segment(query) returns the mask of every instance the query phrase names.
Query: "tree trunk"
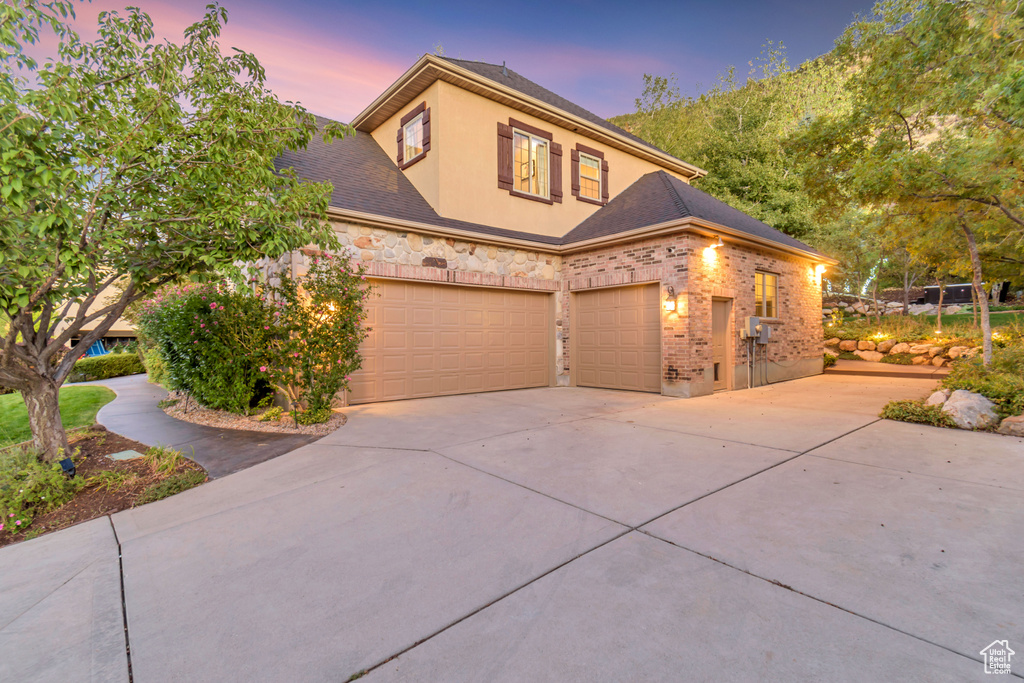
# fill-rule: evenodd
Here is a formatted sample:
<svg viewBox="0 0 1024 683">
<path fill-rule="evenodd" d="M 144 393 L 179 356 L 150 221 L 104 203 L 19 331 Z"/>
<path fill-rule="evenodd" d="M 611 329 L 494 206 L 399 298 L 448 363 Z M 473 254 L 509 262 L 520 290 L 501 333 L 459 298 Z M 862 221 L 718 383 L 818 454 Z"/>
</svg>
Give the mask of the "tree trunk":
<svg viewBox="0 0 1024 683">
<path fill-rule="evenodd" d="M 961 217 L 961 226 L 967 239 L 972 266 L 973 278 L 972 283 L 974 292 L 977 298 L 980 313 L 983 343 L 983 363 L 986 367 L 990 365 L 992 358 L 992 334 L 989 311 L 989 303 L 983 287 L 982 265 L 974 234 L 965 221 Z"/>
<path fill-rule="evenodd" d="M 971 293 L 972 297 L 972 327 L 978 327 L 978 315 L 979 305 L 977 299 L 977 294 L 972 285 Z"/>
<path fill-rule="evenodd" d="M 938 332 L 942 330 L 942 308 L 944 296 L 944 284 L 941 279 L 937 279 L 937 283 L 939 288 L 939 295 L 937 311 L 937 324 L 936 328 Z"/>
<path fill-rule="evenodd" d="M 909 267 L 903 271 L 903 309 L 902 314 L 904 317 L 908 315 L 909 311 L 909 294 L 912 283 L 909 278 Z"/>
<path fill-rule="evenodd" d="M 33 384 L 31 391 L 23 392 L 23 397 L 27 410 L 33 438 L 33 445 L 39 452 L 44 461 L 51 462 L 70 455 L 66 433 L 62 424 L 59 406 L 59 386 L 47 378 L 39 378 Z"/>
</svg>

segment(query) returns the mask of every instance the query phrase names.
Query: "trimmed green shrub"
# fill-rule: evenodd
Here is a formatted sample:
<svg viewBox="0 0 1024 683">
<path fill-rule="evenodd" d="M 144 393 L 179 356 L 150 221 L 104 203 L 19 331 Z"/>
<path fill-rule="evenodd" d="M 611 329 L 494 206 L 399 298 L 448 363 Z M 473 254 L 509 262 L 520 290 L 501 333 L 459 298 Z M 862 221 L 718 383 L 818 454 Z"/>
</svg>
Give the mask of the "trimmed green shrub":
<svg viewBox="0 0 1024 683">
<path fill-rule="evenodd" d="M 148 375 L 149 381 L 163 386 L 167 378 L 167 369 L 158 349 L 154 348 L 146 350 L 143 354 L 143 364 Z"/>
<path fill-rule="evenodd" d="M 332 412 L 330 408 L 321 408 L 302 411 L 292 411 L 291 415 L 297 424 L 304 425 L 320 424 L 330 419 Z"/>
<path fill-rule="evenodd" d="M 941 410 L 941 406 L 928 406 L 919 400 L 899 400 L 889 402 L 882 410 L 880 417 L 893 420 L 930 425 L 939 427 L 956 428 L 954 421 Z"/>
<path fill-rule="evenodd" d="M 837 356 L 827 353 L 825 353 L 823 357 L 824 358 L 823 367 L 826 369 L 835 365 L 837 360 Z"/>
<path fill-rule="evenodd" d="M 145 369 L 137 354 L 131 353 L 111 353 L 103 356 L 89 357 L 78 360 L 68 378 L 67 382 L 78 382 L 99 380 L 143 373 Z"/>
</svg>

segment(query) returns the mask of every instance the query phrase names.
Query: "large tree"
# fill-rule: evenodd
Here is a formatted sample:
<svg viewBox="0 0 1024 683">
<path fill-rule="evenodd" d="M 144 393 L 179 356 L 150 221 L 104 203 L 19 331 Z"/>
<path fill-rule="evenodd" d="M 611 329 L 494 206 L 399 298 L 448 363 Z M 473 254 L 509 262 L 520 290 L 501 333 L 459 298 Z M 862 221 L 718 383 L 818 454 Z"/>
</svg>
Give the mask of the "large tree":
<svg viewBox="0 0 1024 683">
<path fill-rule="evenodd" d="M 67 26 L 73 3 L 22 0 L 0 3 L 0 181 L 0 308 L 10 323 L 0 344 L 0 384 L 20 390 L 27 406 L 35 445 L 46 460 L 67 452 L 67 438 L 60 421 L 57 391 L 83 352 L 106 333 L 128 305 L 172 279 L 284 253 L 310 243 L 333 246 L 334 238 L 325 217 L 330 186 L 302 182 L 291 173 L 275 171 L 274 161 L 285 149 L 303 147 L 317 132 L 317 121 L 300 106 L 280 102 L 265 86 L 264 72 L 255 56 L 239 50 L 223 52 L 217 40 L 228 13 L 212 4 L 203 18 L 185 31 L 182 44 L 155 41 L 151 18 L 137 9 L 100 13 L 97 40 L 85 43 Z M 40 64 L 24 51 L 49 30 L 60 39 L 57 55 Z M 336 127 L 324 133 L 331 137 L 345 132 Z M 104 300 L 100 293 L 113 290 L 117 294 Z M 74 338 L 81 338 L 72 350 L 64 352 Z"/>
<path fill-rule="evenodd" d="M 841 207 L 848 202 L 884 207 L 888 211 L 923 217 L 933 240 L 948 239 L 949 226 L 955 226 L 971 265 L 973 283 L 981 305 L 985 363 L 990 362 L 992 345 L 983 269 L 984 260 L 1018 261 L 1024 238 L 1024 13 L 1019 2 L 1004 0 L 886 0 L 875 5 L 873 15 L 854 22 L 838 42 L 836 55 L 854 71 L 848 86 L 853 105 L 848 113 L 818 115 L 795 136 L 793 149 L 810 161 L 805 177 L 812 193 Z"/>
</svg>

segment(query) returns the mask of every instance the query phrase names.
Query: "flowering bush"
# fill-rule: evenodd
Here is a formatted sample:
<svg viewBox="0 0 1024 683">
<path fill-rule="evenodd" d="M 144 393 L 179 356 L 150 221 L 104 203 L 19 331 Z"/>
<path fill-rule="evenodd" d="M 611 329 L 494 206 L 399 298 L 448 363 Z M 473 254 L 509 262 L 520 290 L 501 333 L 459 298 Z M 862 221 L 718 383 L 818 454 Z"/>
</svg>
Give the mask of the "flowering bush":
<svg viewBox="0 0 1024 683">
<path fill-rule="evenodd" d="M 35 517 L 55 509 L 70 500 L 85 485 L 81 478 L 68 478 L 59 464 L 42 462 L 36 453 L 15 448 L 0 453 L 0 531 L 5 529 L 11 533 L 17 533 L 27 528 Z"/>
<path fill-rule="evenodd" d="M 362 266 L 353 267 L 348 260 L 328 256 L 315 260 L 307 274 L 296 279 L 287 273 L 277 274 L 271 284 L 252 277 L 247 288 L 230 289 L 222 286 L 189 284 L 165 289 L 132 312 L 144 338 L 157 347 L 165 369 L 164 385 L 188 393 L 206 407 L 245 413 L 276 388 L 286 395 L 293 411 L 303 406 L 309 414 L 303 419 L 321 421 L 330 417 L 331 401 L 362 363 L 357 349 L 366 335 L 364 305 L 370 292 Z"/>
<path fill-rule="evenodd" d="M 165 382 L 170 388 L 187 392 L 206 407 L 244 413 L 270 391 L 266 376 L 259 371 L 271 342 L 273 315 L 260 299 L 245 291 L 233 291 L 223 287 L 191 284 L 165 290 L 139 307 L 137 318 L 142 332 L 157 348 L 165 366 Z"/>
<path fill-rule="evenodd" d="M 280 328 L 265 366 L 260 367 L 273 384 L 286 394 L 293 408 L 302 403 L 321 422 L 329 418 L 332 399 L 342 388 L 347 388 L 351 374 L 362 366 L 358 348 L 368 332 L 361 324 L 365 318 L 365 302 L 372 289 L 365 283 L 365 272 L 361 265 L 353 267 L 349 259 L 326 256 L 314 260 L 308 272 L 301 279 L 282 274 L 277 285 L 268 289 L 273 298 L 274 315 Z"/>
</svg>

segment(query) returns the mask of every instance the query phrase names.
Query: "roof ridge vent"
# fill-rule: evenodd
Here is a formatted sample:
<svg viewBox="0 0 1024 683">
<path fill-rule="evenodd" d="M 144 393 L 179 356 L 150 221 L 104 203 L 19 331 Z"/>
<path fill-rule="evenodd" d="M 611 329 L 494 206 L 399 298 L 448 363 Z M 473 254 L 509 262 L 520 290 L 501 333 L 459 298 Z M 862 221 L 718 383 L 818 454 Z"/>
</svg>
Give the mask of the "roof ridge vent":
<svg viewBox="0 0 1024 683">
<path fill-rule="evenodd" d="M 502 66 L 502 75 L 507 78 L 509 75 L 506 67 L 506 63 L 504 59 L 503 61 Z"/>
<path fill-rule="evenodd" d="M 680 194 L 674 185 L 672 177 L 666 171 L 657 171 L 666 187 L 670 192 L 676 205 L 681 211 L 684 216 L 692 216 L 693 214 Z"/>
</svg>

